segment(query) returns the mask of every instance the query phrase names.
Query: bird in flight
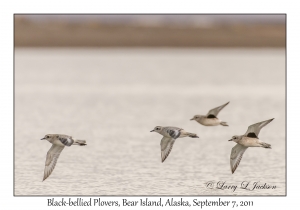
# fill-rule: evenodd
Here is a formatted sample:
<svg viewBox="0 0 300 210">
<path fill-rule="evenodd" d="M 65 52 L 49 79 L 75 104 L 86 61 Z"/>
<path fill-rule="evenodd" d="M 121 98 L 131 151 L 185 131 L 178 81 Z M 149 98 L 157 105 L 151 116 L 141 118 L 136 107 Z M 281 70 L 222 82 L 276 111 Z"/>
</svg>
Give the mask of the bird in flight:
<svg viewBox="0 0 300 210">
<path fill-rule="evenodd" d="M 268 120 L 257 123 L 249 126 L 247 132 L 243 135 L 236 135 L 232 137 L 233 138 L 228 141 L 233 141 L 237 143 L 232 149 L 231 152 L 230 159 L 230 163 L 232 174 L 234 173 L 238 166 L 241 160 L 244 153 L 248 147 L 260 147 L 267 148 L 271 149 L 271 145 L 267 143 L 260 141 L 258 137 L 260 130 L 265 126 L 271 122 L 274 118 Z"/>
<path fill-rule="evenodd" d="M 171 151 L 174 143 L 177 138 L 188 137 L 195 138 L 199 138 L 196 134 L 187 132 L 184 129 L 175 127 L 168 127 L 156 126 L 151 132 L 156 132 L 162 135 L 163 137 L 160 144 L 161 146 L 161 161 L 164 162 L 166 158 L 167 158 Z"/>
<path fill-rule="evenodd" d="M 223 121 L 218 118 L 217 117 L 218 114 L 225 106 L 229 104 L 229 102 L 226 103 L 222 105 L 212 109 L 205 115 L 196 115 L 191 119 L 189 120 L 194 120 L 201 124 L 205 126 L 218 126 L 216 125 L 228 126 L 228 124 L 227 123 Z"/>
<path fill-rule="evenodd" d="M 47 153 L 45 165 L 43 181 L 48 178 L 54 169 L 57 161 L 60 155 L 60 154 L 65 147 L 66 146 L 70 147 L 72 145 L 86 146 L 86 141 L 84 140 L 74 140 L 71 136 L 59 134 L 46 134 L 45 137 L 40 140 L 45 140 L 49 141 L 52 145 L 50 149 Z"/>
</svg>

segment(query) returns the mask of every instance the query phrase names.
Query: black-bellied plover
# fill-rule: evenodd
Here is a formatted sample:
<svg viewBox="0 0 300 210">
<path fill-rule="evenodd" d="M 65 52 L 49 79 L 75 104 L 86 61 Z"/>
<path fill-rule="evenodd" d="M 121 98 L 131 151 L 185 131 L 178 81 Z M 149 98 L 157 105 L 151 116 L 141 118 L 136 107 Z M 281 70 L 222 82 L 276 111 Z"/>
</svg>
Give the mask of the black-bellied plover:
<svg viewBox="0 0 300 210">
<path fill-rule="evenodd" d="M 58 134 L 46 134 L 45 137 L 40 140 L 46 140 L 48 141 L 53 145 L 47 153 L 45 165 L 43 181 L 48 178 L 54 169 L 60 154 L 64 148 L 66 146 L 77 145 L 81 146 L 85 146 L 87 141 L 83 140 L 73 140 L 71 136 Z"/>
<path fill-rule="evenodd" d="M 225 122 L 224 122 L 217 118 L 218 113 L 230 102 L 228 102 L 225 104 L 210 110 L 206 115 L 196 115 L 191 119 L 189 120 L 194 120 L 201 124 L 205 126 L 215 126 L 220 125 L 227 126 L 229 125 Z"/>
<path fill-rule="evenodd" d="M 232 174 L 234 173 L 240 162 L 244 153 L 248 147 L 257 147 L 270 148 L 271 150 L 271 145 L 267 143 L 263 142 L 258 139 L 258 137 L 260 130 L 274 119 L 273 117 L 272 119 L 257 123 L 249 126 L 247 132 L 243 135 L 236 135 L 232 137 L 233 138 L 228 141 L 233 141 L 237 143 L 236 146 L 233 147 L 231 151 L 230 159 L 230 163 Z"/>
<path fill-rule="evenodd" d="M 163 137 L 161 141 L 161 159 L 163 163 L 166 158 L 167 158 L 172 149 L 174 143 L 177 138 L 188 137 L 195 138 L 199 138 L 196 134 L 187 132 L 181 128 L 173 127 L 168 127 L 156 126 L 151 132 L 156 132 L 162 135 L 163 135 Z"/>
</svg>

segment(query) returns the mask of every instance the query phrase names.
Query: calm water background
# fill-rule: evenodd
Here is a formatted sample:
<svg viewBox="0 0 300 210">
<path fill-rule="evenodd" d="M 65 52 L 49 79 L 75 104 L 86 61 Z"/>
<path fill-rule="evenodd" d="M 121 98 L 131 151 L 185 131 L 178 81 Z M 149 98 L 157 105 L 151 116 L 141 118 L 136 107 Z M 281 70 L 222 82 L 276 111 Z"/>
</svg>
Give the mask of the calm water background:
<svg viewBox="0 0 300 210">
<path fill-rule="evenodd" d="M 285 187 L 285 50 L 276 49 L 236 49 L 232 50 L 224 49 L 15 49 L 15 195 L 285 195 Z M 260 132 L 260 139 L 272 145 L 272 149 L 250 148 L 246 151 L 240 164 L 235 173 L 231 174 L 229 160 L 231 149 L 236 143 L 227 141 L 234 135 L 244 134 L 249 125 L 271 118 L 276 118 Z M 52 133 L 67 134 L 79 139 L 86 139 L 88 146 L 82 147 L 72 146 L 63 150 L 54 171 L 46 181 L 42 182 L 46 154 L 51 146 L 47 141 L 39 141 L 44 135 Z M 148 132 L 158 125 L 183 127 L 186 131 L 198 133 L 200 139 L 182 138 L 177 140 L 169 156 L 163 164 L 160 159 L 160 145 L 161 135 Z M 205 114 L 211 109 L 229 101 L 229 105 L 220 112 L 219 118 L 229 123 L 229 127 L 206 127 L 189 120 L 194 114 Z M 258 182 L 276 187 L 276 189 L 244 190 L 239 188 L 242 181 Z M 238 185 L 234 192 L 229 189 L 216 189 L 217 181 L 226 181 L 226 185 Z M 215 184 L 213 189 L 208 189 L 205 184 L 212 180 Z"/>
</svg>

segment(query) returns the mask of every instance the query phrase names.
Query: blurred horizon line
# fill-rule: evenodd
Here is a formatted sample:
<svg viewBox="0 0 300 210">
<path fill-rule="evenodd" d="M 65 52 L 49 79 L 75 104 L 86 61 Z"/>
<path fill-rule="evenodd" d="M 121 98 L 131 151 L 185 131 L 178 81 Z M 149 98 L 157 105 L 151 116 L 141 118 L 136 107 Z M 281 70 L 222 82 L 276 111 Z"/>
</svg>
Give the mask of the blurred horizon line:
<svg viewBox="0 0 300 210">
<path fill-rule="evenodd" d="M 168 15 L 154 14 L 148 15 L 132 14 L 116 15 L 110 14 L 100 15 L 80 14 L 76 15 L 72 14 L 52 14 L 42 15 L 14 14 L 14 42 L 16 47 L 125 47 L 281 47 L 285 47 L 286 41 L 286 14 L 256 15 L 233 15 L 229 14 L 221 15 L 190 15 L 180 14 L 176 15 L 172 14 Z"/>
</svg>

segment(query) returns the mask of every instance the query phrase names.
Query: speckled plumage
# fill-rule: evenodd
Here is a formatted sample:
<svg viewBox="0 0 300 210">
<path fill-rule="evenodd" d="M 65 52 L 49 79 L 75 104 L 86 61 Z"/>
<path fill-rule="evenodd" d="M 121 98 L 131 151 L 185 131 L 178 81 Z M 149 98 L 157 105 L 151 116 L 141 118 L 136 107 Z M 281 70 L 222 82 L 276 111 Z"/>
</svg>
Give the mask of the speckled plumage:
<svg viewBox="0 0 300 210">
<path fill-rule="evenodd" d="M 187 132 L 184 129 L 176 127 L 169 127 L 171 126 L 164 127 L 160 126 L 156 126 L 151 132 L 156 132 L 162 135 L 163 135 L 163 137 L 160 144 L 161 146 L 161 161 L 164 162 L 166 158 L 167 158 L 171 151 L 174 143 L 177 138 L 189 137 L 194 138 L 199 138 L 196 134 Z"/>
<path fill-rule="evenodd" d="M 60 155 L 65 146 L 71 147 L 69 146 L 74 145 L 85 146 L 87 141 L 83 140 L 74 140 L 71 136 L 59 134 L 48 134 L 43 138 L 40 140 L 46 140 L 48 141 L 53 145 L 47 153 L 45 165 L 43 181 L 49 177 L 54 169 L 57 161 Z"/>
</svg>

